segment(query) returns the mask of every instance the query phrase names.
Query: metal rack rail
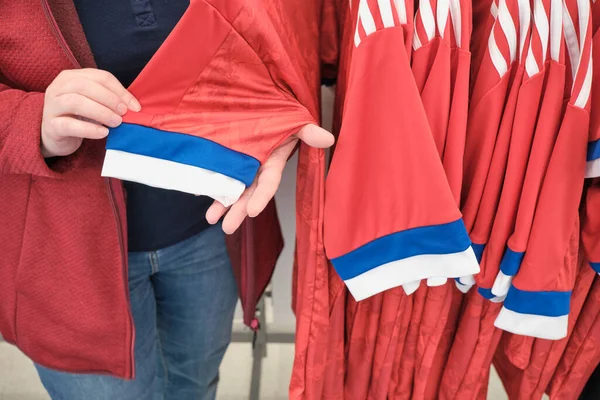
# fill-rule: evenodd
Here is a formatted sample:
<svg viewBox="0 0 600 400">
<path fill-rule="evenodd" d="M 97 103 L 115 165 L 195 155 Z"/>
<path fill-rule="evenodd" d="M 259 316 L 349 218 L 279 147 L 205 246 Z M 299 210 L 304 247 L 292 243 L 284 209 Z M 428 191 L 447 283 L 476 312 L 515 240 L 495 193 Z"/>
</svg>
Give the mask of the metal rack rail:
<svg viewBox="0 0 600 400">
<path fill-rule="evenodd" d="M 257 306 L 257 315 L 260 329 L 256 332 L 233 332 L 232 337 L 232 342 L 241 343 L 252 343 L 253 358 L 251 374 L 251 381 L 249 395 L 249 400 L 260 400 L 260 388 L 262 373 L 262 363 L 264 358 L 267 357 L 267 344 L 285 344 L 294 343 L 294 334 L 277 332 L 269 333 L 266 319 L 265 306 L 265 297 L 272 298 L 270 290 L 264 294 Z"/>
</svg>

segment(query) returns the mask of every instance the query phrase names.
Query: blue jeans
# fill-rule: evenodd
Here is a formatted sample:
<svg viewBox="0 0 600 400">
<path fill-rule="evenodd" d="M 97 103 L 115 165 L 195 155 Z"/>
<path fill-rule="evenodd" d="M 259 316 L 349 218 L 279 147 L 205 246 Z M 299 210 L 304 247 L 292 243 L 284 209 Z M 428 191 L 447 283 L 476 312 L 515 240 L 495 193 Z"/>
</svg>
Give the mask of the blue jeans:
<svg viewBox="0 0 600 400">
<path fill-rule="evenodd" d="M 129 253 L 129 282 L 132 311 L 136 330 L 135 351 L 136 378 L 130 382 L 107 376 L 74 374 L 55 371 L 36 365 L 41 381 L 53 400 L 159 400 L 215 399 L 219 373 L 219 367 L 231 339 L 232 322 L 237 298 L 237 290 L 221 227 L 216 225 L 193 237 L 173 246 L 155 252 Z"/>
</svg>

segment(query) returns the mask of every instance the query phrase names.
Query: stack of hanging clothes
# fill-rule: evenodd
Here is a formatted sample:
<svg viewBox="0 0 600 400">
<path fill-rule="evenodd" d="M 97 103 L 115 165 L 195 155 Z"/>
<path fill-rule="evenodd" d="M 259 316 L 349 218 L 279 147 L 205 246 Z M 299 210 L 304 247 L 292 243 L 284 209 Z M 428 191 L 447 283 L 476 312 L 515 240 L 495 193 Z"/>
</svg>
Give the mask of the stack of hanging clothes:
<svg viewBox="0 0 600 400">
<path fill-rule="evenodd" d="M 314 328 L 304 342 L 313 362 L 296 363 L 289 393 L 292 399 L 461 399 L 486 398 L 490 369 L 493 361 L 510 394 L 522 397 L 565 390 L 569 367 L 583 369 L 581 388 L 598 363 L 593 351 L 576 364 L 565 356 L 581 321 L 578 350 L 592 333 L 593 319 L 584 318 L 595 297 L 592 252 L 600 241 L 600 225 L 594 225 L 593 208 L 595 182 L 584 185 L 584 178 L 594 176 L 600 154 L 594 145 L 594 115 L 589 130 L 592 84 L 592 37 L 590 1 L 524 0 L 466 1 L 326 0 L 322 23 L 328 70 L 337 66 L 337 80 L 334 131 L 338 138 L 333 154 L 325 191 L 324 246 L 330 264 L 321 265 L 319 287 L 312 291 L 317 306 L 309 317 L 296 313 L 300 327 L 310 323 Z M 533 373 L 528 368 L 538 370 L 539 382 L 531 383 Z M 306 289 L 299 287 L 295 294 L 297 303 Z M 466 231 L 469 242 L 460 242 Z"/>
</svg>

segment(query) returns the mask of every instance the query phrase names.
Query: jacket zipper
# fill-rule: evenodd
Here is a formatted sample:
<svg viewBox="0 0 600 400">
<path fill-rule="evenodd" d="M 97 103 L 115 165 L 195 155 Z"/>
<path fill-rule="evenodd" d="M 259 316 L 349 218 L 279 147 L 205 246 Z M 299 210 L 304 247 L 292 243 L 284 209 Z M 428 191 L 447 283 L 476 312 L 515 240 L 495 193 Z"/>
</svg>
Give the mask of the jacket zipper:
<svg viewBox="0 0 600 400">
<path fill-rule="evenodd" d="M 47 19 L 50 23 L 54 34 L 64 52 L 73 66 L 77 68 L 81 68 L 81 66 L 68 46 L 59 28 L 55 18 L 53 16 L 49 5 L 48 0 L 41 0 L 42 7 Z"/>
<path fill-rule="evenodd" d="M 125 248 L 123 236 L 121 220 L 118 205 L 115 199 L 115 193 L 110 179 L 106 177 L 105 181 L 108 189 L 109 198 L 113 212 L 117 227 L 120 250 L 120 256 L 122 264 L 122 271 L 123 285 L 125 289 L 125 295 L 127 302 L 127 312 L 129 324 L 128 343 L 129 365 L 125 372 L 126 378 L 133 379 L 135 372 L 134 345 L 135 341 L 134 325 L 131 310 L 130 296 L 128 282 L 128 266 L 125 257 Z M 48 0 L 40 0 L 44 13 L 52 28 L 54 34 L 65 54 L 74 68 L 80 69 L 82 67 L 67 44 L 65 39 L 61 32 L 49 6 Z"/>
<path fill-rule="evenodd" d="M 122 264 L 123 284 L 127 301 L 127 305 L 128 309 L 127 312 L 130 325 L 130 328 L 128 332 L 129 338 L 129 346 L 128 350 L 129 354 L 129 367 L 126 373 L 128 378 L 133 378 L 135 371 L 134 346 L 135 341 L 134 326 L 133 320 L 131 312 L 130 296 L 128 282 L 128 266 L 124 256 L 125 252 L 126 254 L 124 243 L 122 225 L 118 205 L 115 199 L 114 189 L 110 178 L 105 178 L 105 181 L 108 188 L 109 198 L 117 226 L 119 244 Z"/>
</svg>

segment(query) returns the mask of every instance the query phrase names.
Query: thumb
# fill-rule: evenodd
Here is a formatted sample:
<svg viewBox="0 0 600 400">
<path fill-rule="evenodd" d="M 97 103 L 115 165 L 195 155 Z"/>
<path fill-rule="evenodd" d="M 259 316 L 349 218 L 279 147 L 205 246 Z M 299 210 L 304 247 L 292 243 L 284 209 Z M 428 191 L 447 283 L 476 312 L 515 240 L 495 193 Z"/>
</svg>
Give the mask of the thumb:
<svg viewBox="0 0 600 400">
<path fill-rule="evenodd" d="M 332 146 L 334 142 L 334 137 L 331 133 L 320 127 L 316 125 L 312 124 L 308 124 L 303 127 L 296 135 L 301 141 L 310 146 L 316 148 L 328 148 Z"/>
</svg>

